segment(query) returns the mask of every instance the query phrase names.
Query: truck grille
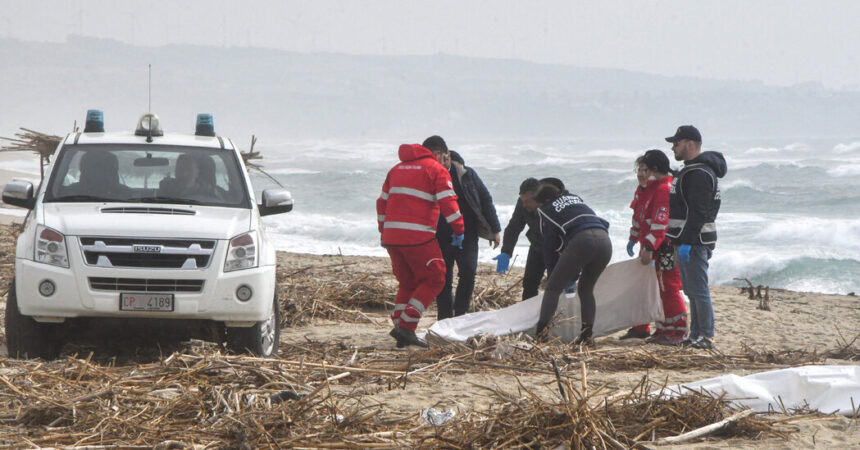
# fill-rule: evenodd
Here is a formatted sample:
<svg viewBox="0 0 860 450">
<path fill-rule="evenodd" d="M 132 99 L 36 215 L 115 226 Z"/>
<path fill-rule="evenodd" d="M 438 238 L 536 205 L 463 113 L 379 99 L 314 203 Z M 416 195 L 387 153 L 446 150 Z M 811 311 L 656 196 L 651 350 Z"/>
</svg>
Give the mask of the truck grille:
<svg viewBox="0 0 860 450">
<path fill-rule="evenodd" d="M 105 237 L 81 237 L 80 241 L 86 265 L 105 267 L 156 268 L 169 269 L 196 269 L 208 267 L 216 244 L 215 240 L 113 238 Z"/>
<path fill-rule="evenodd" d="M 91 289 L 97 290 L 131 292 L 185 292 L 198 293 L 203 291 L 204 280 L 164 279 L 111 278 L 105 277 L 90 277 L 88 278 Z"/>
</svg>

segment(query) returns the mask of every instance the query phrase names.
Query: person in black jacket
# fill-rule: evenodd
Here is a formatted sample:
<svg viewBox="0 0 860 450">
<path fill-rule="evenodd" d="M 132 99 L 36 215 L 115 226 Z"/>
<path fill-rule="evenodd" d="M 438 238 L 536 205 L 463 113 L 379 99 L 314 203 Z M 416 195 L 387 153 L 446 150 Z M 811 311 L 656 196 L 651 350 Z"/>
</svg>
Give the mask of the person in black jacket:
<svg viewBox="0 0 860 450">
<path fill-rule="evenodd" d="M 727 173 L 726 161 L 721 153 L 710 151 L 701 152 L 702 138 L 698 129 L 690 124 L 678 128 L 675 135 L 665 139 L 673 144 L 672 149 L 676 160 L 685 162 L 682 170 L 676 174 L 670 189 L 668 226 L 666 236 L 677 250 L 679 266 L 683 289 L 690 301 L 690 335 L 681 345 L 702 349 L 713 349 L 714 319 L 708 281 L 708 261 L 712 255 L 717 238 L 715 221 L 721 205 L 721 197 L 718 180 Z"/>
<path fill-rule="evenodd" d="M 497 263 L 497 272 L 503 275 L 508 269 L 514 248 L 523 229 L 528 226 L 526 236 L 530 244 L 522 284 L 523 288 L 522 299 L 525 300 L 538 295 L 539 286 L 545 272 L 545 266 L 543 254 L 543 242 L 540 227 L 540 219 L 537 211 L 538 205 L 535 199 L 535 195 L 540 185 L 539 181 L 534 178 L 528 178 L 520 184 L 519 196 L 510 220 L 504 231 L 501 253 L 493 258 Z"/>
<path fill-rule="evenodd" d="M 610 261 L 612 253 L 612 247 L 608 232 L 609 223 L 596 215 L 594 211 L 584 203 L 582 198 L 549 183 L 542 183 L 535 198 L 541 205 L 539 209 L 543 239 L 543 253 L 549 277 L 542 301 L 540 314 L 535 333 L 542 338 L 557 308 L 560 294 L 569 283 L 578 281 L 577 293 L 581 304 L 581 316 L 582 330 L 573 343 L 592 345 L 592 329 L 596 314 L 596 303 L 593 290 L 598 278 Z"/>
<path fill-rule="evenodd" d="M 440 216 L 436 236 L 440 246 L 446 266 L 446 282 L 441 292 L 437 297 L 437 320 L 465 314 L 469 309 L 471 298 L 474 288 L 477 266 L 479 238 L 488 239 L 495 249 L 499 246 L 501 229 L 491 195 L 477 173 L 470 167 L 466 166 L 461 156 L 456 151 L 449 151 L 450 159 L 443 159 L 439 162 L 447 166 L 450 172 L 461 213 L 465 224 L 465 236 L 460 246 L 451 246 L 452 231 L 446 219 Z M 433 136 L 424 141 L 423 145 L 432 151 L 442 149 L 447 150 L 447 146 L 440 136 Z M 453 294 L 453 272 L 455 262 L 458 270 L 458 283 L 455 296 Z"/>
</svg>

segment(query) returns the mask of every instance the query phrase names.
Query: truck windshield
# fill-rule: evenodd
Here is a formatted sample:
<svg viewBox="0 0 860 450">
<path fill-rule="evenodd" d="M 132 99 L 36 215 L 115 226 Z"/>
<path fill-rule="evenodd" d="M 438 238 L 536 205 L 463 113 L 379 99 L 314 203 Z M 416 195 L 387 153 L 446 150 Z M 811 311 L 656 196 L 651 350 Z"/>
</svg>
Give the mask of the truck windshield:
<svg viewBox="0 0 860 450">
<path fill-rule="evenodd" d="M 143 144 L 85 144 L 65 147 L 56 161 L 48 183 L 44 202 L 107 202 L 188 204 L 250 208 L 246 185 L 235 153 L 231 151 L 193 147 Z"/>
</svg>

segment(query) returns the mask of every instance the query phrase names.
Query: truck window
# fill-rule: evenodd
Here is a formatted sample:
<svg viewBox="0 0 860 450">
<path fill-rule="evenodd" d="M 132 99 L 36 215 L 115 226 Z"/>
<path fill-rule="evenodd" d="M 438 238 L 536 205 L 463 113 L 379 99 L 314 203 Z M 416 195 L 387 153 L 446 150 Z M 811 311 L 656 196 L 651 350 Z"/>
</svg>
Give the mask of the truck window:
<svg viewBox="0 0 860 450">
<path fill-rule="evenodd" d="M 234 152 L 215 149 L 162 145 L 120 144 L 85 144 L 65 147 L 58 157 L 49 181 L 44 202 L 88 202 L 171 203 L 250 208 L 245 181 Z"/>
</svg>

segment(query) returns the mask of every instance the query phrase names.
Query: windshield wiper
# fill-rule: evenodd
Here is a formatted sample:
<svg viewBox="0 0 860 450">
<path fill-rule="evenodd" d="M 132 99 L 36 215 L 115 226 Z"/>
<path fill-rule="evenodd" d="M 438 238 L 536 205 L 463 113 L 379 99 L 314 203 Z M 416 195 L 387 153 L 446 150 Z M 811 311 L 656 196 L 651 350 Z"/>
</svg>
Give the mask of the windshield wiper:
<svg viewBox="0 0 860 450">
<path fill-rule="evenodd" d="M 111 202 L 122 201 L 117 199 L 97 196 L 91 195 L 80 194 L 78 195 L 69 195 L 57 197 L 50 199 L 51 201 L 62 202 Z"/>
<path fill-rule="evenodd" d="M 199 205 L 203 202 L 199 202 L 201 201 L 185 198 L 174 197 L 164 196 L 156 196 L 154 197 L 151 196 L 147 197 L 143 197 L 133 198 L 122 200 L 128 202 L 153 203 L 187 204 Z"/>
</svg>

